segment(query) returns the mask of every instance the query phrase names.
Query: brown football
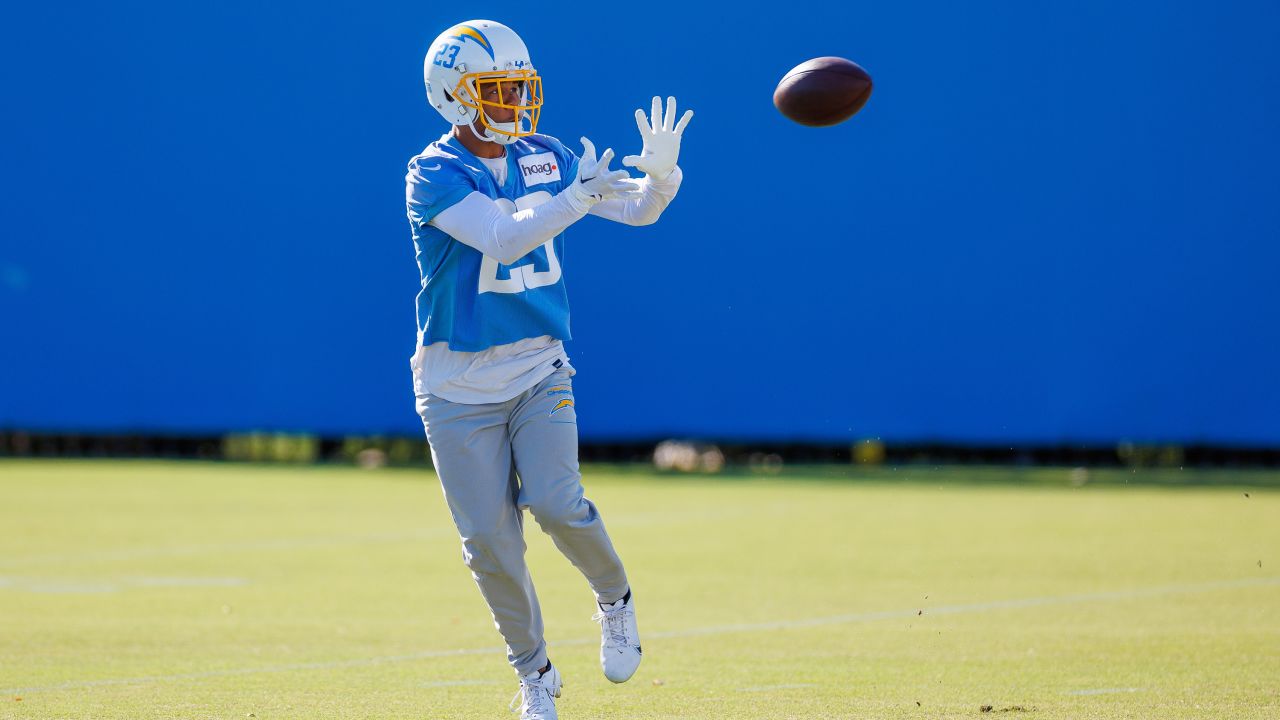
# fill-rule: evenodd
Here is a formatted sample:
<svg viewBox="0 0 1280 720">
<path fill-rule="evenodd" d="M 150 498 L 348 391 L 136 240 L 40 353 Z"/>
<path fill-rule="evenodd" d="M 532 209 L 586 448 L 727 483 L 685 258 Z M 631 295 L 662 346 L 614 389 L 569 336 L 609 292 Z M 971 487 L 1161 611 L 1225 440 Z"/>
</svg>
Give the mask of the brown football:
<svg viewBox="0 0 1280 720">
<path fill-rule="evenodd" d="M 790 70 L 778 84 L 773 96 L 774 104 L 783 115 L 800 124 L 808 126 L 831 126 L 847 120 L 864 106 L 872 92 L 872 80 L 865 70 L 847 59 L 836 57 L 819 57 L 807 61 Z"/>
</svg>

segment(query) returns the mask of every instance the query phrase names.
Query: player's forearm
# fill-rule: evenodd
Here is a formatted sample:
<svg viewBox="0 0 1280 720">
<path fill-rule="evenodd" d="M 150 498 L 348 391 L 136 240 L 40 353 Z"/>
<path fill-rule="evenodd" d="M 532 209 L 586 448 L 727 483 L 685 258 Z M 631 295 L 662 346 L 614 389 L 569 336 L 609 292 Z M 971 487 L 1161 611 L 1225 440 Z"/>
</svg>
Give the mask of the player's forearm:
<svg viewBox="0 0 1280 720">
<path fill-rule="evenodd" d="M 676 195 L 682 180 L 682 173 L 678 165 L 668 177 L 660 181 L 655 181 L 652 177 L 646 176 L 640 180 L 644 196 L 633 200 L 619 199 L 600 202 L 591 209 L 591 214 L 628 225 L 639 226 L 651 224 L 657 220 Z"/>
<path fill-rule="evenodd" d="M 585 216 L 589 207 L 568 193 L 560 193 L 540 205 L 511 214 L 487 197 L 479 193 L 473 193 L 456 204 L 441 212 L 432 220 L 432 224 L 455 239 L 504 264 L 510 264 L 561 233 L 570 225 Z"/>
</svg>

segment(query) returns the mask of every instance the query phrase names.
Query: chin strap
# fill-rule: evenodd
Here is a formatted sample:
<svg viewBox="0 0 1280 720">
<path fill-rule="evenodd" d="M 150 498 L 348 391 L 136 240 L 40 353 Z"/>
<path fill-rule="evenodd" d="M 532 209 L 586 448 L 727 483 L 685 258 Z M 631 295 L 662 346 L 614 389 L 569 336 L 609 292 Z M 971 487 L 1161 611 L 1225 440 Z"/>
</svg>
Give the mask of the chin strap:
<svg viewBox="0 0 1280 720">
<path fill-rule="evenodd" d="M 491 132 L 489 127 L 482 122 L 481 125 L 482 132 L 475 132 L 479 137 L 488 141 L 503 145 L 509 145 L 519 138 L 517 136 Z M 520 119 L 518 115 L 515 121 L 508 123 L 499 123 L 493 120 L 485 114 L 485 119 L 491 125 L 513 133 L 520 131 Z M 472 130 L 476 131 L 475 121 L 472 122 Z"/>
</svg>

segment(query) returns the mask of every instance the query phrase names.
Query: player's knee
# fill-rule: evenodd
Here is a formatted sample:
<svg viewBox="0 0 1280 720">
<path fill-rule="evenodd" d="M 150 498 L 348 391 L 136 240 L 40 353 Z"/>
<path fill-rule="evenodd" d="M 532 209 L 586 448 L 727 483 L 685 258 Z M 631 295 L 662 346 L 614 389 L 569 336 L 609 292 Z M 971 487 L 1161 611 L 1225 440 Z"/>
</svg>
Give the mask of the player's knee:
<svg viewBox="0 0 1280 720">
<path fill-rule="evenodd" d="M 489 531 L 469 533 L 462 542 L 463 561 L 473 571 L 481 573 L 493 571 L 501 566 L 500 558 L 508 557 L 515 553 L 523 555 L 525 548 L 522 536 L 505 531 L 493 530 Z"/>
<path fill-rule="evenodd" d="M 571 497 L 559 497 L 543 498 L 530 503 L 529 508 L 532 514 L 541 527 L 548 530 L 563 527 L 576 527 L 590 522 L 595 517 L 595 507 L 587 500 L 580 495 Z"/>
</svg>

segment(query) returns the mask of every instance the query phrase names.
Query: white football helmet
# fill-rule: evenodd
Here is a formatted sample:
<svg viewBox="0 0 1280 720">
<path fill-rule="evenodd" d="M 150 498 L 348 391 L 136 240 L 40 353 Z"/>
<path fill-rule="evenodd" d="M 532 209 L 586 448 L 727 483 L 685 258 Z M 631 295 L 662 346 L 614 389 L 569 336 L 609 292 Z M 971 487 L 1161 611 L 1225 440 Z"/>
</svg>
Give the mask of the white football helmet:
<svg viewBox="0 0 1280 720">
<path fill-rule="evenodd" d="M 502 24 L 486 20 L 470 20 L 448 29 L 434 40 L 424 60 L 424 78 L 429 102 L 452 125 L 472 125 L 478 119 L 482 127 L 478 131 L 483 139 L 505 145 L 535 132 L 543 102 L 541 80 L 532 64 L 525 44 L 514 31 Z M 506 104 L 505 94 L 501 92 L 498 102 L 482 101 L 481 84 L 496 82 L 520 82 L 521 98 L 518 105 Z M 485 106 L 515 110 L 513 122 L 497 123 L 485 111 Z"/>
</svg>

